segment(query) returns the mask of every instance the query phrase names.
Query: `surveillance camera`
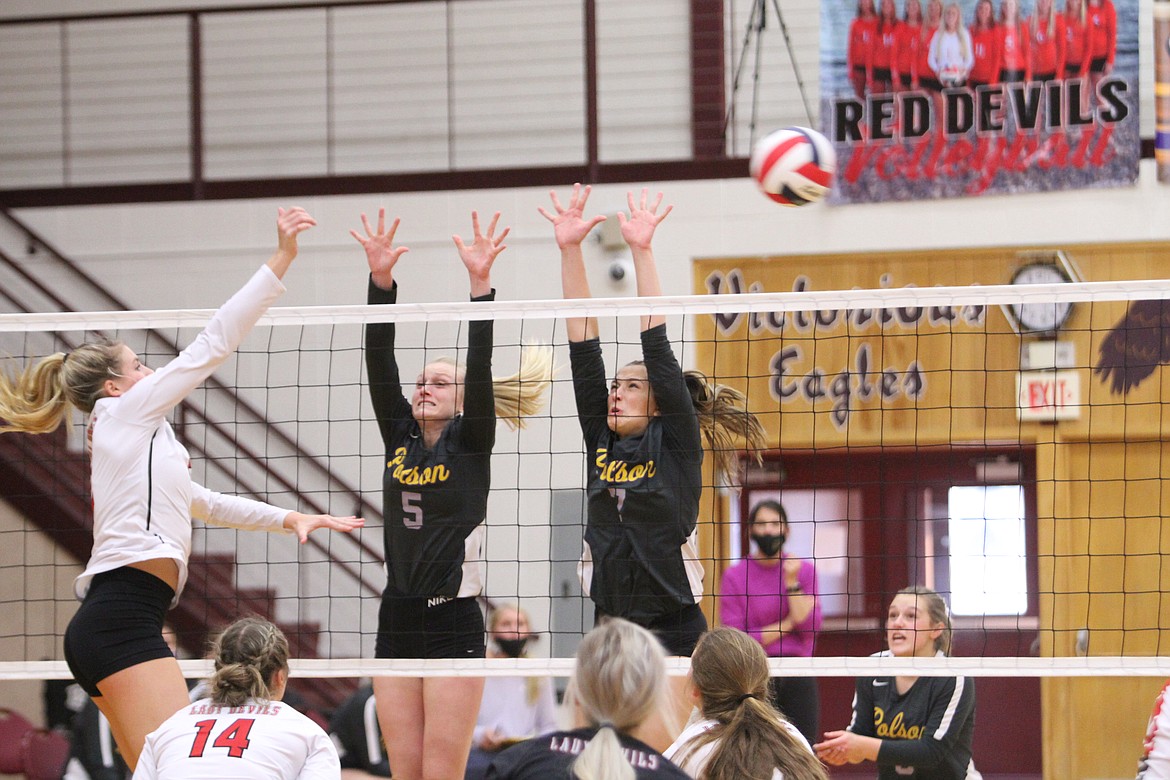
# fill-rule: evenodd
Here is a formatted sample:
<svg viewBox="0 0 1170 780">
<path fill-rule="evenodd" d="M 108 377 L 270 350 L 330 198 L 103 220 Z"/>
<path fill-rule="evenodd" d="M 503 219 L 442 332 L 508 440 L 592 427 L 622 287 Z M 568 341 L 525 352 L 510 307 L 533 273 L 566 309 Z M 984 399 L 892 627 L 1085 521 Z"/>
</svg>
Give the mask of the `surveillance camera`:
<svg viewBox="0 0 1170 780">
<path fill-rule="evenodd" d="M 614 281 L 619 281 L 623 280 L 626 274 L 626 268 L 624 263 L 620 260 L 613 260 L 609 266 L 609 276 Z"/>
</svg>

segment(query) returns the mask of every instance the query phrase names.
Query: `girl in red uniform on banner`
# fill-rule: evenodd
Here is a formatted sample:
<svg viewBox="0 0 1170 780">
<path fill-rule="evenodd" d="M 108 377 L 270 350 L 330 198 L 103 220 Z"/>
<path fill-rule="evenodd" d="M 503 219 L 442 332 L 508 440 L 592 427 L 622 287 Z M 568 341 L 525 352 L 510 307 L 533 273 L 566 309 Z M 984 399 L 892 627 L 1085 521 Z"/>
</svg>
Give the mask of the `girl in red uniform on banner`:
<svg viewBox="0 0 1170 780">
<path fill-rule="evenodd" d="M 1069 79 L 1085 78 L 1089 63 L 1087 48 L 1087 29 L 1084 0 L 1066 0 L 1065 11 L 1059 16 L 1064 34 L 1064 78 Z"/>
<path fill-rule="evenodd" d="M 1029 34 L 1019 14 L 1019 0 L 1002 0 L 1000 8 L 1000 81 L 1006 83 L 1027 81 L 1031 79 L 1031 73 L 1029 69 L 1030 61 L 1028 54 Z"/>
<path fill-rule="evenodd" d="M 859 0 L 856 17 L 850 26 L 847 50 L 847 70 L 856 95 L 863 99 L 872 86 L 873 80 L 873 61 L 878 22 L 874 0 Z"/>
<path fill-rule="evenodd" d="M 894 63 L 898 33 L 901 23 L 897 17 L 897 9 L 895 0 L 881 0 L 880 9 L 875 36 L 876 43 L 872 60 L 873 72 L 871 88 L 874 93 L 887 93 L 892 92 Z"/>
<path fill-rule="evenodd" d="M 1029 36 L 1028 55 L 1029 55 L 1031 79 L 1047 83 L 1063 76 L 1064 70 L 1064 31 L 1061 27 L 1062 18 L 1055 12 L 1053 0 L 1037 0 L 1034 14 L 1028 22 Z"/>
<path fill-rule="evenodd" d="M 903 23 L 899 26 L 895 39 L 894 73 L 896 89 L 907 90 L 918 88 L 918 64 L 922 25 L 922 8 L 920 0 L 906 0 Z"/>
<path fill-rule="evenodd" d="M 978 0 L 974 12 L 973 21 L 969 30 L 974 58 L 974 63 L 968 78 L 968 84 L 972 89 L 982 86 L 992 85 L 998 82 L 1000 66 L 1000 34 L 994 19 L 994 11 L 991 0 Z"/>
<path fill-rule="evenodd" d="M 1093 94 L 1095 94 L 1100 80 L 1111 73 L 1116 53 L 1117 31 L 1117 20 L 1115 8 L 1110 0 L 1086 0 L 1087 46 L 1089 61 L 1089 72 Z"/>
</svg>

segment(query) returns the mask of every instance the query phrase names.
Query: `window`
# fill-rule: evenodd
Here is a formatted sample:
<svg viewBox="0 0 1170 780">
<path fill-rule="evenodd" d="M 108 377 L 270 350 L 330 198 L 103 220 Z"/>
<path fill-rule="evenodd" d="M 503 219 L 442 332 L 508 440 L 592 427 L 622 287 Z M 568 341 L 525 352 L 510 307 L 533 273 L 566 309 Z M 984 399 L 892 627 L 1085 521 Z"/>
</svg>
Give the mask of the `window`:
<svg viewBox="0 0 1170 780">
<path fill-rule="evenodd" d="M 1024 488 L 1019 485 L 996 485 L 992 486 L 954 486 L 948 492 L 947 552 L 949 557 L 951 608 L 956 615 L 1022 615 L 1028 611 L 1027 562 Z"/>
</svg>

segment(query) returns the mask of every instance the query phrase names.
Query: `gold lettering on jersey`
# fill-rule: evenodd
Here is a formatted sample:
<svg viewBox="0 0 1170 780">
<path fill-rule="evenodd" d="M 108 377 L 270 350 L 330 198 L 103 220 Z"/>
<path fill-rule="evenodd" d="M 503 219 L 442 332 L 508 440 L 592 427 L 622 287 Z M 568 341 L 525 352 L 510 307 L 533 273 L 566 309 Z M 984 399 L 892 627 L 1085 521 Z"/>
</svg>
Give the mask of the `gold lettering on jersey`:
<svg viewBox="0 0 1170 780">
<path fill-rule="evenodd" d="M 400 447 L 395 450 L 394 457 L 387 464 L 387 468 L 392 471 L 392 477 L 402 485 L 415 486 L 423 486 L 444 482 L 450 477 L 450 471 L 443 463 L 423 468 L 413 466 L 408 468 L 404 466 L 406 447 Z"/>
<path fill-rule="evenodd" d="M 599 478 L 604 482 L 611 484 L 622 484 L 634 482 L 649 477 L 653 477 L 656 473 L 655 461 L 651 459 L 645 463 L 631 464 L 621 460 L 608 461 L 608 449 L 600 448 L 596 451 L 595 464 L 599 471 Z"/>
<path fill-rule="evenodd" d="M 877 736 L 881 738 L 894 739 L 916 740 L 921 738 L 925 727 L 921 725 L 907 726 L 904 722 L 902 712 L 898 712 L 889 723 L 885 722 L 885 713 L 882 708 L 874 706 L 874 720 Z"/>
</svg>

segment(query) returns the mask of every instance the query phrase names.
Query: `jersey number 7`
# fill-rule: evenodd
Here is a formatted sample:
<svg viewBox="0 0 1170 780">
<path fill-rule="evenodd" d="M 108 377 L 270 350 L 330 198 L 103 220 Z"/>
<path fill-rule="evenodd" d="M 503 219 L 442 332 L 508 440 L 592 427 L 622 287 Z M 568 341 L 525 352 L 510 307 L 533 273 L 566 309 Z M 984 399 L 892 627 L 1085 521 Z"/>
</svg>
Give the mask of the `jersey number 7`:
<svg viewBox="0 0 1170 780">
<path fill-rule="evenodd" d="M 248 737 L 254 719 L 237 719 L 219 733 L 211 744 L 213 748 L 227 748 L 229 757 L 240 758 L 251 742 Z M 195 758 L 202 757 L 209 738 L 218 721 L 213 719 L 196 722 L 197 731 L 189 756 Z"/>
</svg>

